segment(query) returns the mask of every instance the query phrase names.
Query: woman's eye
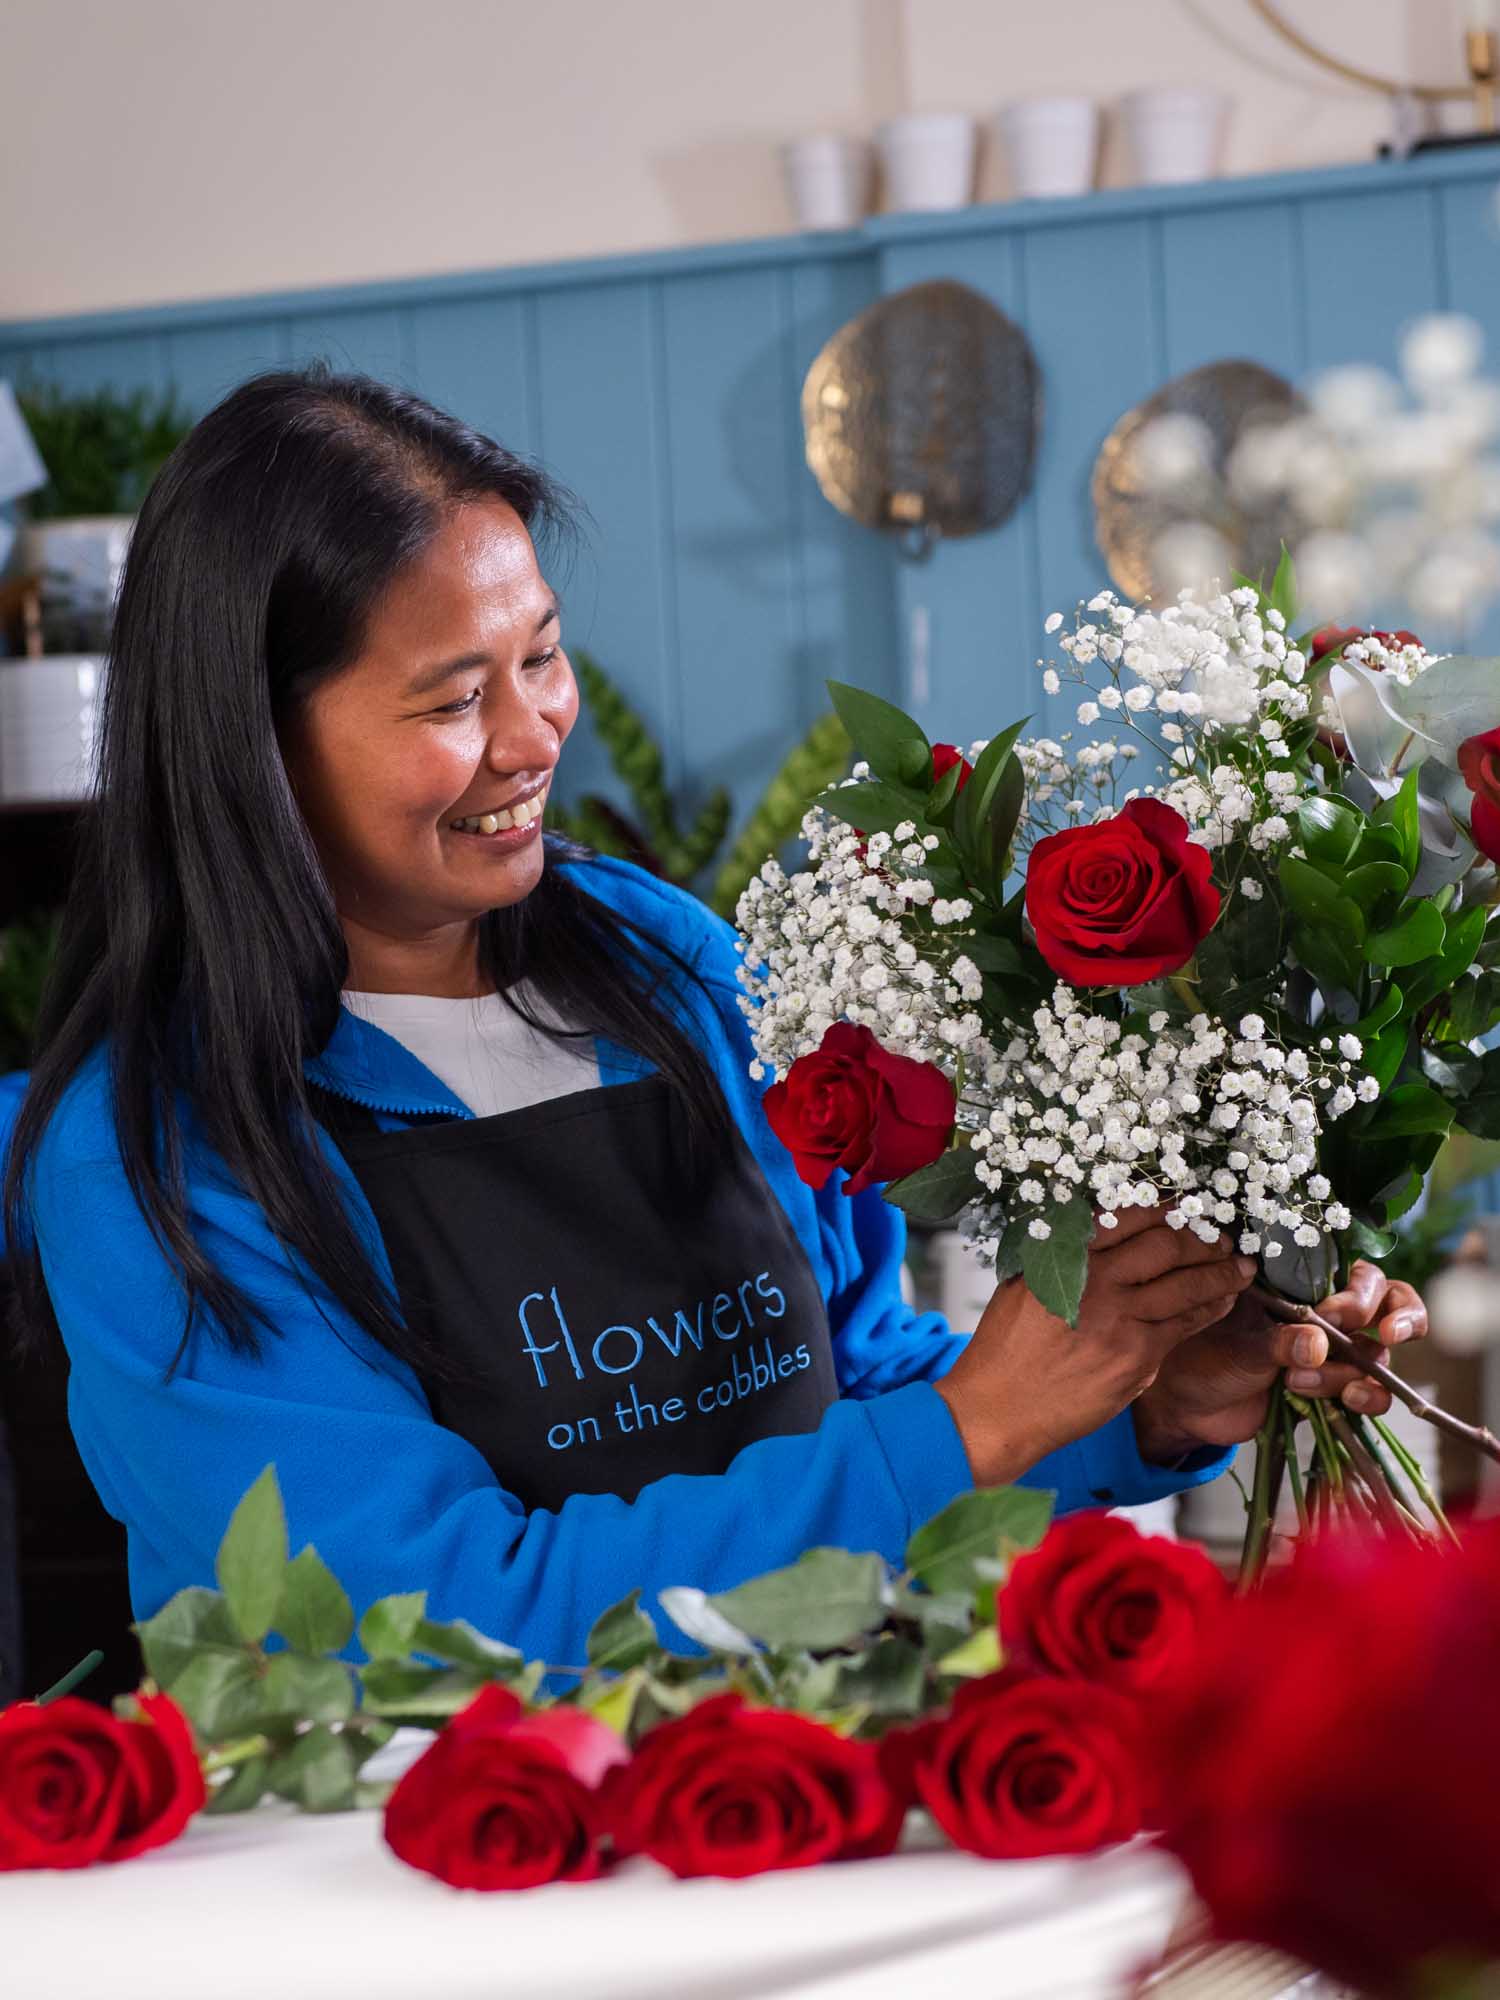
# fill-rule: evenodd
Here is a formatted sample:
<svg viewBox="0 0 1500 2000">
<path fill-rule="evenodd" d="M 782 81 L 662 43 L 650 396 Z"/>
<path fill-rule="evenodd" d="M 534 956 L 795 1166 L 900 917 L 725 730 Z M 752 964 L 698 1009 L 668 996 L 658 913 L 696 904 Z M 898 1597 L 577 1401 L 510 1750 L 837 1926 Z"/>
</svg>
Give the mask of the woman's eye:
<svg viewBox="0 0 1500 2000">
<path fill-rule="evenodd" d="M 552 664 L 558 656 L 558 647 L 553 646 L 541 654 L 529 658 L 525 663 L 526 667 L 530 670 L 544 669 Z"/>
<path fill-rule="evenodd" d="M 440 714 L 461 714 L 469 710 L 480 698 L 481 690 L 475 689 L 458 701 L 441 707 L 433 712 Z"/>
</svg>

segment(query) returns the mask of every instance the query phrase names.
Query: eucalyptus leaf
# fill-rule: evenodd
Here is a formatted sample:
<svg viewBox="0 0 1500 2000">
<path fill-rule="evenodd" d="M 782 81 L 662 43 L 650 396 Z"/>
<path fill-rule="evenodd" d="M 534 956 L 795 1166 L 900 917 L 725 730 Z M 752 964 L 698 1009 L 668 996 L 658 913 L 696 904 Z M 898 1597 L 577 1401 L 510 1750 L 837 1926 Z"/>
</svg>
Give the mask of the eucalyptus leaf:
<svg viewBox="0 0 1500 2000">
<path fill-rule="evenodd" d="M 878 1629 L 885 1620 L 886 1565 L 878 1554 L 855 1554 L 836 1548 L 807 1549 L 797 1563 L 753 1579 L 732 1590 L 710 1596 L 709 1606 L 738 1630 L 774 1648 L 792 1647 L 821 1650 L 841 1645 Z"/>
<path fill-rule="evenodd" d="M 285 1567 L 282 1597 L 273 1624 L 294 1650 L 310 1654 L 339 1652 L 349 1643 L 354 1631 L 354 1613 L 346 1592 L 310 1543 Z"/>
<path fill-rule="evenodd" d="M 976 1562 L 1030 1549 L 1040 1543 L 1051 1521 L 1055 1495 L 1045 1490 L 1009 1486 L 977 1489 L 960 1495 L 912 1536 L 904 1555 L 911 1576 L 932 1592 L 973 1595 L 982 1582 L 975 1569 Z"/>
<path fill-rule="evenodd" d="M 980 1193 L 977 1175 L 977 1156 L 969 1145 L 965 1144 L 948 1150 L 926 1166 L 885 1186 L 884 1198 L 910 1217 L 922 1221 L 943 1221 L 956 1215 Z"/>
<path fill-rule="evenodd" d="M 1029 1232 L 1020 1240 L 1022 1268 L 1027 1288 L 1044 1307 L 1071 1326 L 1076 1326 L 1088 1275 L 1088 1246 L 1094 1230 L 1094 1214 L 1088 1202 L 1078 1197 L 1048 1212 L 1049 1235 L 1040 1240 Z"/>
<path fill-rule="evenodd" d="M 1435 662 L 1406 686 L 1393 682 L 1381 691 L 1385 704 L 1413 731 L 1422 737 L 1445 763 L 1456 766 L 1458 749 L 1463 742 L 1496 726 L 1497 692 L 1500 688 L 1500 660 L 1455 654 Z"/>
<path fill-rule="evenodd" d="M 246 1641 L 257 1644 L 270 1631 L 282 1601 L 288 1558 L 287 1525 L 274 1465 L 268 1464 L 237 1504 L 217 1553 L 216 1577 L 235 1627 Z"/>
</svg>

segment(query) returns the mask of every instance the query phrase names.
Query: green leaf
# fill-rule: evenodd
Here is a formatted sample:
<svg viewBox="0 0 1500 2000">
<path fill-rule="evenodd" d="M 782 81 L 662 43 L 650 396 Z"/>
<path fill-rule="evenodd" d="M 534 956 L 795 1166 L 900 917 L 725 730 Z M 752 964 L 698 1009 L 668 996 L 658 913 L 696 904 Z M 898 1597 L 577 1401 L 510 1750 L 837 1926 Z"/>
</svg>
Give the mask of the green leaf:
<svg viewBox="0 0 1500 2000">
<path fill-rule="evenodd" d="M 1373 861 L 1355 868 L 1340 877 L 1342 892 L 1358 904 L 1367 917 L 1383 900 L 1404 895 L 1410 879 L 1405 868 L 1398 863 L 1389 861 Z"/>
<path fill-rule="evenodd" d="M 927 800 L 924 815 L 929 824 L 947 829 L 950 825 L 956 808 L 958 788 L 964 772 L 964 764 L 961 760 L 951 765 L 937 782 Z"/>
<path fill-rule="evenodd" d="M 1391 1086 L 1404 1060 L 1410 1038 L 1408 1026 L 1403 1020 L 1396 1020 L 1382 1030 L 1371 1040 L 1366 1042 L 1362 1060 L 1364 1068 L 1375 1078 L 1383 1093 Z"/>
<path fill-rule="evenodd" d="M 794 1647 L 818 1650 L 838 1646 L 879 1628 L 885 1617 L 886 1566 L 878 1554 L 854 1554 L 839 1548 L 812 1548 L 793 1565 L 753 1579 L 732 1590 L 710 1596 L 709 1605 L 739 1630 L 774 1648 Z"/>
<path fill-rule="evenodd" d="M 286 1520 L 274 1465 L 268 1465 L 237 1504 L 216 1556 L 216 1576 L 235 1627 L 246 1641 L 257 1644 L 270 1631 L 282 1600 L 288 1557 Z"/>
<path fill-rule="evenodd" d="M 695 1586 L 669 1586 L 658 1591 L 658 1600 L 665 1614 L 691 1639 L 713 1651 L 738 1656 L 756 1653 L 756 1642 L 722 1614 L 704 1591 Z"/>
<path fill-rule="evenodd" d="M 1375 1227 L 1356 1218 L 1342 1234 L 1341 1240 L 1350 1259 L 1363 1258 L 1379 1262 L 1389 1255 L 1400 1240 L 1396 1232 Z"/>
<path fill-rule="evenodd" d="M 1420 1062 L 1423 1073 L 1428 1082 L 1451 1098 L 1462 1099 L 1468 1095 L 1481 1075 L 1480 1058 L 1458 1044 L 1449 1044 L 1440 1049 L 1425 1048 L 1421 1051 Z"/>
<path fill-rule="evenodd" d="M 975 1490 L 962 1494 L 914 1534 L 905 1551 L 906 1564 L 913 1577 L 931 1591 L 939 1593 L 964 1593 L 970 1596 L 985 1582 L 975 1566 L 978 1560 L 1000 1558 L 1038 1546 L 1050 1525 L 1055 1495 L 1047 1491 L 1010 1486 Z"/>
<path fill-rule="evenodd" d="M 1423 966 L 1409 981 L 1411 1010 L 1415 1011 L 1454 985 L 1472 964 L 1483 941 L 1487 914 L 1484 906 L 1476 905 L 1446 923 L 1446 933 L 1440 956 L 1430 964 Z"/>
<path fill-rule="evenodd" d="M 1423 1134 L 1446 1134 L 1454 1118 L 1453 1106 L 1425 1083 L 1410 1082 L 1394 1086 L 1376 1104 L 1362 1136 L 1383 1143 L 1395 1138 Z"/>
<path fill-rule="evenodd" d="M 1094 1230 L 1094 1214 L 1088 1202 L 1077 1197 L 1049 1212 L 1050 1235 L 1041 1240 L 1027 1232 L 1020 1242 L 1022 1268 L 1027 1288 L 1044 1307 L 1071 1326 L 1076 1326 L 1088 1275 L 1088 1246 Z"/>
<path fill-rule="evenodd" d="M 626 1597 L 604 1611 L 595 1622 L 588 1635 L 586 1657 L 591 1666 L 621 1673 L 643 1663 L 659 1650 L 660 1644 L 654 1621 L 640 1607 L 641 1590 L 637 1588 Z"/>
<path fill-rule="evenodd" d="M 249 1657 L 231 1621 L 222 1593 L 193 1585 L 177 1592 L 154 1618 L 134 1624 L 147 1673 L 164 1690 L 171 1691 L 180 1673 L 200 1654 L 218 1654 L 241 1661 Z"/>
<path fill-rule="evenodd" d="M 1267 600 L 1268 607 L 1280 613 L 1289 630 L 1294 623 L 1297 613 L 1297 590 L 1294 562 L 1284 543 Z"/>
<path fill-rule="evenodd" d="M 1024 773 L 1018 760 L 1012 756 L 1003 767 L 986 821 L 979 859 L 981 884 L 993 902 L 999 903 L 1003 898 L 1015 832 L 1024 802 L 1025 786 Z"/>
<path fill-rule="evenodd" d="M 997 1670 L 1002 1663 L 998 1631 L 993 1622 L 982 1625 L 964 1641 L 937 1662 L 938 1671 L 944 1675 L 966 1678 L 978 1677 Z"/>
<path fill-rule="evenodd" d="M 410 1653 L 418 1625 L 423 1621 L 426 1604 L 426 1591 L 390 1595 L 375 1602 L 365 1613 L 359 1624 L 359 1642 L 371 1660 L 402 1657 Z"/>
<path fill-rule="evenodd" d="M 279 1652 L 271 1656 L 262 1683 L 262 1708 L 265 1713 L 285 1715 L 300 1721 L 334 1723 L 348 1720 L 354 1712 L 355 1694 L 352 1672 L 341 1662 L 314 1658 L 295 1652 Z"/>
<path fill-rule="evenodd" d="M 320 1724 L 298 1738 L 291 1749 L 271 1764 L 270 1790 L 310 1812 L 348 1811 L 354 1806 L 355 1780 L 361 1758 L 357 1745 Z"/>
<path fill-rule="evenodd" d="M 1414 769 L 1407 774 L 1398 792 L 1378 806 L 1371 817 L 1375 826 L 1389 826 L 1398 836 L 1400 843 L 1399 859 L 1411 875 L 1415 875 L 1422 858 L 1422 842 L 1418 793 L 1419 771 Z"/>
<path fill-rule="evenodd" d="M 924 1221 L 941 1221 L 957 1215 L 979 1192 L 976 1170 L 978 1157 L 969 1145 L 965 1144 L 946 1151 L 930 1164 L 885 1186 L 885 1199 L 910 1217 Z"/>
<path fill-rule="evenodd" d="M 486 1676 L 472 1669 L 453 1667 L 428 1667 L 406 1660 L 383 1658 L 370 1661 L 360 1670 L 364 1712 L 396 1721 L 439 1725 L 468 1704 L 486 1683 Z"/>
<path fill-rule="evenodd" d="M 1296 817 L 1302 846 L 1311 860 L 1342 869 L 1352 855 L 1364 832 L 1366 816 L 1348 801 L 1334 795 L 1319 794 L 1307 797 L 1297 808 Z"/>
<path fill-rule="evenodd" d="M 630 1670 L 599 1682 L 585 1693 L 579 1704 L 591 1715 L 624 1739 L 628 1740 L 638 1703 L 648 1689 L 649 1677 L 640 1665 Z"/>
<path fill-rule="evenodd" d="M 1029 968 L 1019 948 L 1008 939 L 981 933 L 969 939 L 964 945 L 964 951 L 980 971 L 1003 976 L 1028 976 Z"/>
<path fill-rule="evenodd" d="M 177 1673 L 168 1691 L 202 1737 L 211 1742 L 249 1733 L 263 1713 L 262 1683 L 251 1655 L 242 1648 L 235 1652 L 207 1651 L 197 1654 Z"/>
<path fill-rule="evenodd" d="M 857 756 L 865 760 L 877 777 L 898 785 L 929 787 L 932 779 L 932 747 L 920 726 L 897 707 L 868 692 L 843 683 L 830 681 L 827 685 L 834 706 L 854 746 Z"/>
<path fill-rule="evenodd" d="M 918 824 L 924 818 L 925 798 L 881 780 L 866 780 L 837 786 L 821 793 L 814 802 L 861 833 L 883 832 L 892 833 L 899 824 L 908 821 Z"/>
<path fill-rule="evenodd" d="M 487 1637 L 467 1621 L 433 1622 L 424 1617 L 418 1621 L 412 1635 L 409 1651 L 446 1662 L 470 1667 L 493 1679 L 512 1680 L 525 1668 L 524 1655 L 513 1647 Z"/>
<path fill-rule="evenodd" d="M 1025 780 L 1012 749 L 1029 718 L 1024 718 L 989 741 L 976 762 L 971 779 L 960 796 L 954 822 L 954 835 L 965 852 L 974 858 L 989 850 L 981 835 L 997 811 L 1003 821 L 1013 808 L 1018 813 Z M 1007 846 L 1015 823 L 1013 816 L 1003 833 Z"/>
<path fill-rule="evenodd" d="M 354 1614 L 346 1592 L 310 1543 L 285 1568 L 281 1602 L 273 1624 L 294 1650 L 309 1654 L 339 1652 L 348 1644 L 354 1632 Z"/>
<path fill-rule="evenodd" d="M 1352 1025 L 1351 1032 L 1363 1041 L 1368 1042 L 1402 1014 L 1404 1007 L 1404 997 L 1402 987 L 1390 982 L 1367 1013 Z"/>
<path fill-rule="evenodd" d="M 1430 903 L 1414 902 L 1406 905 L 1391 926 L 1369 933 L 1364 942 L 1364 953 L 1372 963 L 1392 965 L 1416 965 L 1441 953 L 1446 929 L 1441 915 Z"/>
<path fill-rule="evenodd" d="M 864 1655 L 836 1663 L 833 1705 L 860 1708 L 871 1714 L 886 1716 L 912 1716 L 921 1713 L 925 1705 L 926 1677 L 924 1656 L 920 1648 L 899 1634 L 881 1637 Z"/>
<path fill-rule="evenodd" d="M 1328 927 L 1354 944 L 1360 944 L 1365 934 L 1364 917 L 1357 903 L 1342 895 L 1319 869 L 1293 856 L 1287 856 L 1279 863 L 1278 874 L 1292 910 L 1304 923 L 1316 927 Z"/>
<path fill-rule="evenodd" d="M 271 1758 L 261 1755 L 250 1758 L 235 1767 L 227 1779 L 211 1789 L 204 1810 L 206 1814 L 223 1815 L 246 1811 L 258 1804 L 266 1790 L 271 1767 Z"/>
<path fill-rule="evenodd" d="M 1479 1079 L 1458 1114 L 1459 1121 L 1465 1131 L 1479 1138 L 1500 1139 L 1500 1049 L 1490 1051 L 1482 1058 Z"/>
</svg>

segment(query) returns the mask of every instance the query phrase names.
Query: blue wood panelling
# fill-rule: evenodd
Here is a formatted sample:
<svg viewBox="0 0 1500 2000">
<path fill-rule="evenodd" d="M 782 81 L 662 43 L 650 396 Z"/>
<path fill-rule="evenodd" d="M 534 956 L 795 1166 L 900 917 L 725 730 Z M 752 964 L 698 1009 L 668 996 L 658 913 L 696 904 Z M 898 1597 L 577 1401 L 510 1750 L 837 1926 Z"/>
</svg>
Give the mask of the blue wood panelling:
<svg viewBox="0 0 1500 2000">
<path fill-rule="evenodd" d="M 964 739 L 1029 708 L 1053 730 L 1067 726 L 1071 704 L 1042 697 L 1035 673 L 1041 618 L 1102 584 L 1087 492 L 1094 453 L 1117 416 L 1173 373 L 1241 354 L 1294 377 L 1341 360 L 1393 361 L 1400 328 L 1416 314 L 1447 303 L 1478 316 L 1500 346 L 1500 240 L 1493 161 L 1458 154 L 1412 162 L 876 220 L 848 233 L 0 325 L 0 374 L 30 374 L 75 386 L 173 383 L 199 412 L 253 371 L 318 355 L 408 384 L 549 466 L 587 502 L 594 525 L 564 581 L 570 638 L 594 649 L 662 736 L 673 781 L 694 792 L 723 779 L 745 808 L 784 747 L 823 705 L 822 681 L 836 675 L 918 703 L 934 734 Z M 1043 432 L 1033 492 L 1000 531 L 947 545 L 919 567 L 826 505 L 802 461 L 797 402 L 802 376 L 824 338 L 876 296 L 935 275 L 967 281 L 1021 322 L 1037 351 L 1044 380 Z M 582 729 L 568 757 L 569 790 L 605 779 L 603 754 Z M 913 658 L 913 630 L 926 625 L 926 662 Z"/>
</svg>

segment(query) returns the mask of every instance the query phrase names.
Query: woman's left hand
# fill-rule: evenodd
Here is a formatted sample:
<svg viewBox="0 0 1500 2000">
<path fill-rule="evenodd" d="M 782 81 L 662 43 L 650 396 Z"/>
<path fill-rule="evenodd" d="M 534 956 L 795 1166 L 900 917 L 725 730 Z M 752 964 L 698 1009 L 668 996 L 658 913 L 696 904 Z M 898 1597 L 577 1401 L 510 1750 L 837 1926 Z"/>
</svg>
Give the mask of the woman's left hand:
<svg viewBox="0 0 1500 2000">
<path fill-rule="evenodd" d="M 1283 1368 L 1291 1391 L 1309 1398 L 1338 1399 L 1358 1415 L 1381 1416 L 1390 1408 L 1391 1394 L 1350 1363 L 1329 1363 L 1327 1336 L 1315 1325 L 1272 1321 L 1248 1291 L 1223 1319 L 1174 1348 L 1151 1385 L 1133 1404 L 1140 1451 L 1146 1460 L 1166 1464 L 1196 1448 L 1233 1446 L 1251 1439 L 1264 1423 L 1269 1390 Z M 1349 1335 L 1375 1335 L 1365 1342 L 1372 1358 L 1385 1363 L 1390 1347 L 1427 1334 L 1427 1311 L 1419 1295 L 1408 1283 L 1388 1281 L 1379 1267 L 1362 1260 L 1353 1265 L 1347 1286 L 1320 1303 L 1319 1313 Z"/>
</svg>

